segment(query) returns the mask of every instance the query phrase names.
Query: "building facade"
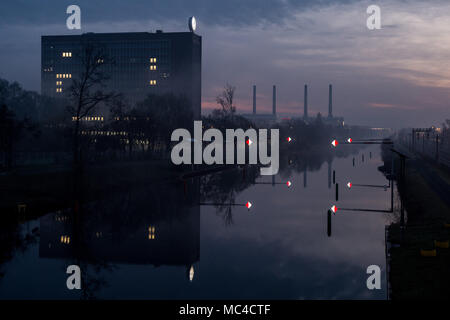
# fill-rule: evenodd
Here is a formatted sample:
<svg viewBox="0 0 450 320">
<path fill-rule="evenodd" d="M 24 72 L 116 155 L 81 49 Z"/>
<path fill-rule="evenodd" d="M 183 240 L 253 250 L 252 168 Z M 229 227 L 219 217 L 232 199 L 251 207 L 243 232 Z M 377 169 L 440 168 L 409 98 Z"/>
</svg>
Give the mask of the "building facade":
<svg viewBox="0 0 450 320">
<path fill-rule="evenodd" d="M 185 32 L 165 33 L 159 30 L 154 33 L 147 32 L 125 33 L 87 33 L 80 35 L 48 36 L 41 36 L 41 93 L 46 96 L 63 98 L 69 89 L 72 81 L 82 74 L 82 61 L 81 57 L 84 47 L 88 45 L 100 48 L 112 63 L 105 64 L 105 71 L 109 77 L 107 81 L 105 90 L 121 93 L 133 104 L 143 100 L 149 94 L 162 94 L 169 93 L 185 96 L 190 103 L 195 119 L 199 119 L 201 114 L 201 73 L 202 37 L 192 32 Z"/>
</svg>

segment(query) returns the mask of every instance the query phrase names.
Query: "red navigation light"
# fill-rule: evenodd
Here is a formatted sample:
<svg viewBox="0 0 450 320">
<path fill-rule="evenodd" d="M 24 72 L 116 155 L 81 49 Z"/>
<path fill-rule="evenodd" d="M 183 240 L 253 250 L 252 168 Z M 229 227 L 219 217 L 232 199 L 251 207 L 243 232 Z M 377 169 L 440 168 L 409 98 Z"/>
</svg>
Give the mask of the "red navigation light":
<svg viewBox="0 0 450 320">
<path fill-rule="evenodd" d="M 293 141 L 292 140 L 291 136 L 290 138 L 289 136 L 286 140 L 289 142 Z"/>
<path fill-rule="evenodd" d="M 352 183 L 350 182 L 349 183 L 348 181 L 347 186 L 349 189 L 352 187 Z"/>
<path fill-rule="evenodd" d="M 246 142 L 247 144 L 248 145 L 250 146 L 253 142 L 249 139 L 248 138 Z"/>
<path fill-rule="evenodd" d="M 332 146 L 335 147 L 338 145 L 338 141 L 337 140 L 333 140 L 331 143 Z"/>
<path fill-rule="evenodd" d="M 287 181 L 286 185 L 287 183 L 287 187 L 291 187 L 292 184 L 291 181 Z"/>
<path fill-rule="evenodd" d="M 352 138 L 349 138 L 347 139 L 348 143 L 352 143 L 353 139 L 352 141 Z"/>
<path fill-rule="evenodd" d="M 246 209 L 250 209 L 252 205 L 249 201 L 248 201 L 245 206 L 248 208 Z"/>
<path fill-rule="evenodd" d="M 334 213 L 336 213 L 338 209 L 334 204 L 331 208 L 331 211 Z"/>
</svg>

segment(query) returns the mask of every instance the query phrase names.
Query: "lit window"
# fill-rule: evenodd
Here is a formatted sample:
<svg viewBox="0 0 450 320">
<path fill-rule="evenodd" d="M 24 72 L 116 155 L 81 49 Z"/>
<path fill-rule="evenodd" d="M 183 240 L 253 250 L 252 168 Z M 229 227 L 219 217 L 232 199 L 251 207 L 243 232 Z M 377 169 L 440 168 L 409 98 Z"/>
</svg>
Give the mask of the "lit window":
<svg viewBox="0 0 450 320">
<path fill-rule="evenodd" d="M 151 65 L 150 68 L 150 70 L 156 70 L 157 69 L 156 65 Z"/>
<path fill-rule="evenodd" d="M 156 80 L 150 80 L 150 85 L 156 85 Z"/>
<path fill-rule="evenodd" d="M 150 63 L 156 63 L 157 61 L 157 59 L 155 58 L 150 58 Z"/>
<path fill-rule="evenodd" d="M 62 92 L 62 88 L 56 88 L 56 92 Z"/>
<path fill-rule="evenodd" d="M 149 232 L 148 235 L 148 239 L 151 240 L 155 239 L 155 227 L 153 226 L 149 226 L 148 231 Z"/>
</svg>

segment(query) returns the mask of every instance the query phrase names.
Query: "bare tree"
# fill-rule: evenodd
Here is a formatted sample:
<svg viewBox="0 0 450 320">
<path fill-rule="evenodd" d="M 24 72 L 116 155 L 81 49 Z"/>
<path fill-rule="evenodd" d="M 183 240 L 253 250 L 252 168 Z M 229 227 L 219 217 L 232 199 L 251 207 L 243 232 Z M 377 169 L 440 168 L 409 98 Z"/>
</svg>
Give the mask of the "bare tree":
<svg viewBox="0 0 450 320">
<path fill-rule="evenodd" d="M 30 119 L 26 117 L 22 120 L 18 120 L 14 111 L 3 104 L 0 108 L 0 158 L 4 159 L 5 166 L 8 170 L 12 168 L 13 164 L 14 151 L 16 146 L 26 133 L 31 133 L 36 138 L 40 133 L 36 124 L 32 123 Z"/>
<path fill-rule="evenodd" d="M 105 103 L 116 96 L 113 92 L 105 93 L 102 91 L 109 76 L 105 73 L 104 66 L 113 63 L 108 58 L 102 48 L 97 47 L 92 44 L 86 44 L 82 46 L 81 58 L 81 73 L 79 78 L 74 78 L 70 89 L 69 98 L 72 104 L 67 108 L 74 118 L 75 123 L 74 128 L 74 164 L 77 165 L 80 163 L 80 123 L 81 119 L 93 113 L 100 103 Z"/>
<path fill-rule="evenodd" d="M 236 111 L 236 107 L 233 104 L 234 95 L 235 91 L 235 87 L 227 83 L 224 88 L 223 92 L 219 95 L 217 96 L 216 100 L 218 104 L 222 107 L 221 112 L 224 117 L 230 116 L 233 117 Z"/>
</svg>

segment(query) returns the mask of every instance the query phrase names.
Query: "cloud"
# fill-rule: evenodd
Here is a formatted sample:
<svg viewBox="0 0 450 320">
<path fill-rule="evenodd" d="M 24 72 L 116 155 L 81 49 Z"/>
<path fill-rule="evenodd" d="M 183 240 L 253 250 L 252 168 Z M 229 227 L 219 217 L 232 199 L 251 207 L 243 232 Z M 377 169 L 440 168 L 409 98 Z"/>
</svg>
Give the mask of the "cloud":
<svg viewBox="0 0 450 320">
<path fill-rule="evenodd" d="M 371 107 L 378 108 L 390 108 L 406 110 L 413 110 L 417 109 L 417 108 L 409 106 L 404 106 L 392 104 L 386 103 L 380 103 L 372 102 L 367 104 Z"/>
<path fill-rule="evenodd" d="M 282 23 L 284 18 L 291 16 L 293 12 L 307 7 L 327 4 L 330 1 L 316 0 L 244 0 L 213 1 L 209 0 L 131 0 L 127 1 L 117 0 L 103 0 L 97 1 L 79 0 L 75 3 L 81 7 L 83 20 L 87 23 L 95 23 L 99 22 L 118 23 L 131 20 L 142 22 L 150 19 L 162 22 L 169 20 L 185 20 L 192 15 L 199 16 L 206 25 L 226 25 L 241 26 L 257 24 L 263 21 L 268 21 L 274 23 Z M 66 8 L 74 2 L 67 0 L 58 1 L 52 0 L 29 1 L 23 0 L 0 2 L 0 12 L 9 12 L 1 19 L 0 24 L 53 24 L 60 23 L 66 19 Z"/>
<path fill-rule="evenodd" d="M 385 0 L 377 1 L 381 8 L 382 30 L 369 31 L 366 27 L 366 8 L 372 1 L 304 1 L 284 0 L 214 1 L 208 0 L 180 1 L 113 1 L 79 1 L 82 11 L 82 32 L 112 32 L 164 30 L 169 31 L 187 31 L 187 16 L 196 15 L 199 22 L 198 32 L 203 38 L 203 79 L 202 97 L 205 108 L 213 108 L 215 98 L 227 81 L 236 86 L 236 102 L 239 112 L 250 112 L 252 104 L 252 85 L 257 84 L 257 112 L 271 112 L 271 89 L 273 84 L 277 84 L 278 110 L 290 115 L 300 115 L 303 109 L 303 84 L 309 84 L 309 109 L 326 114 L 328 105 L 327 86 L 333 82 L 335 115 L 345 116 L 346 123 L 394 126 L 400 125 L 395 118 L 407 106 L 414 106 L 407 115 L 402 115 L 404 121 L 401 125 L 431 125 L 436 121 L 448 116 L 448 103 L 450 96 L 450 66 L 447 61 L 450 54 L 450 3 L 443 1 L 430 1 L 423 3 L 418 0 L 403 1 Z M 40 35 L 45 34 L 76 34 L 80 31 L 70 31 L 65 28 L 65 9 L 69 2 L 44 0 L 40 2 L 22 1 L 0 3 L 0 12 L 9 12 L 0 23 L 0 76 L 23 83 L 25 87 L 38 90 L 40 81 Z M 389 108 L 369 106 L 373 102 L 397 106 Z"/>
</svg>

